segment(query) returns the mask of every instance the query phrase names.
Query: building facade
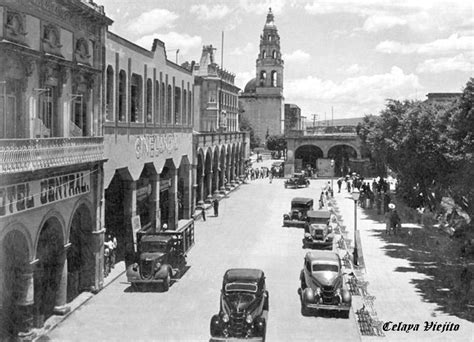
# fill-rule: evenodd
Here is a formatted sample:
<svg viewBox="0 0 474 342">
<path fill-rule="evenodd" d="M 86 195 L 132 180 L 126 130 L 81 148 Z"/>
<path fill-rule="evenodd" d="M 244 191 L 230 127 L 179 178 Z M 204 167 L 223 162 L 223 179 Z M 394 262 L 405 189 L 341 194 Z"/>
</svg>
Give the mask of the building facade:
<svg viewBox="0 0 474 342">
<path fill-rule="evenodd" d="M 274 16 L 270 9 L 266 19 L 262 35 L 260 37 L 260 44 L 259 53 L 256 63 L 256 77 L 248 82 L 239 98 L 240 105 L 242 109 L 242 115 L 248 119 L 254 130 L 255 136 L 259 138 L 262 146 L 265 142 L 269 135 L 283 134 L 284 112 L 283 77 L 284 63 L 280 49 L 280 37 L 276 26 L 274 22 Z"/>
<path fill-rule="evenodd" d="M 292 130 L 304 130 L 305 128 L 304 119 L 301 115 L 301 109 L 297 105 L 293 104 L 284 104 L 284 129 L 285 135 Z"/>
<path fill-rule="evenodd" d="M 118 238 L 117 260 L 124 260 L 127 265 L 132 262 L 136 248 L 136 231 L 140 229 L 161 230 L 166 223 L 168 229 L 180 229 L 190 223 L 193 210 L 193 115 L 194 79 L 191 71 L 172 62 L 167 59 L 164 42 L 154 39 L 151 51 L 140 47 L 108 31 L 106 40 L 105 97 L 104 108 L 105 116 L 104 129 L 105 155 L 108 160 L 104 170 L 105 206 L 105 226 L 108 233 Z"/>
<path fill-rule="evenodd" d="M 203 47 L 200 63 L 192 67 L 195 78 L 195 111 L 194 124 L 196 132 L 194 134 L 194 149 L 195 155 L 193 164 L 196 165 L 195 201 L 197 207 L 203 207 L 205 203 L 236 186 L 244 172 L 244 164 L 250 153 L 249 148 L 248 134 L 239 130 L 238 94 L 240 89 L 234 83 L 235 75 L 220 68 L 214 60 L 214 49 L 211 44 Z"/>
<path fill-rule="evenodd" d="M 102 207 L 104 151 L 103 147 L 101 99 L 102 90 L 102 71 L 104 63 L 105 32 L 112 21 L 105 16 L 104 9 L 91 2 L 58 0 L 45 1 L 33 0 L 2 1 L 0 6 L 0 257 L 0 340 L 19 334 L 29 335 L 34 327 L 41 327 L 46 319 L 53 314 L 64 314 L 69 310 L 68 303 L 84 290 L 96 291 L 102 287 L 102 254 L 103 236 Z"/>
</svg>

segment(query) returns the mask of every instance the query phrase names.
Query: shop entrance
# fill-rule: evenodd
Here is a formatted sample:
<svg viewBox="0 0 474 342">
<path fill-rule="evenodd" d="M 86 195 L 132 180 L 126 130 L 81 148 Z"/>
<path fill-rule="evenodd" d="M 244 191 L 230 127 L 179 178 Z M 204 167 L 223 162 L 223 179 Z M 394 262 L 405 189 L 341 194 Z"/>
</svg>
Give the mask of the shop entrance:
<svg viewBox="0 0 474 342">
<path fill-rule="evenodd" d="M 36 257 L 38 260 L 34 274 L 34 299 L 35 307 L 36 327 L 42 327 L 46 319 L 52 315 L 55 304 L 61 276 L 64 265 L 64 261 L 62 253 L 64 252 L 62 228 L 60 223 L 57 218 L 53 217 L 47 220 L 42 227 L 38 243 Z"/>
<path fill-rule="evenodd" d="M 94 263 L 94 254 L 92 236 L 92 222 L 90 210 L 84 203 L 75 212 L 71 225 L 69 241 L 71 244 L 67 254 L 67 264 L 68 268 L 67 285 L 67 302 L 70 302 L 82 292 L 88 289 L 92 284 L 93 275 L 92 272 Z"/>
<path fill-rule="evenodd" d="M 105 192 L 105 220 L 106 234 L 110 234 L 117 239 L 116 262 L 124 260 L 127 242 L 132 243 L 133 246 L 133 237 L 131 231 L 127 234 L 125 220 L 125 212 L 124 208 L 125 196 L 124 182 L 122 177 L 119 172 L 116 171 L 113 178 Z"/>
</svg>

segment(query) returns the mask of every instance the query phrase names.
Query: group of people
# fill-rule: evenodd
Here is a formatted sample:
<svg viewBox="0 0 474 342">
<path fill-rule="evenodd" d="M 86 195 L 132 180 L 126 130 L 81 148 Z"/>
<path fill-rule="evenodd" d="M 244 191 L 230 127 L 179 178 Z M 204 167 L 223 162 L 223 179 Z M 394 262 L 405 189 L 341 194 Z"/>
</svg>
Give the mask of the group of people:
<svg viewBox="0 0 474 342">
<path fill-rule="evenodd" d="M 219 207 L 219 201 L 216 197 L 211 203 L 214 211 L 214 216 L 217 217 L 218 217 Z M 201 214 L 203 221 L 206 221 L 206 209 L 207 208 L 203 207 L 201 209 Z"/>
<path fill-rule="evenodd" d="M 109 233 L 104 240 L 104 276 L 106 277 L 115 266 L 116 258 L 117 241 L 116 237 Z"/>
<path fill-rule="evenodd" d="M 395 204 L 391 202 L 390 191 L 390 186 L 388 181 L 381 177 L 373 179 L 372 183 L 365 181 L 364 177 L 354 173 L 351 175 L 346 175 L 345 177 L 341 177 L 337 180 L 338 192 L 340 193 L 344 183 L 347 192 L 351 193 L 355 187 L 359 190 L 360 195 L 358 203 L 361 208 L 373 209 L 375 205 L 378 215 L 384 215 L 386 223 L 386 233 L 391 234 L 392 230 L 395 235 L 401 227 L 401 220 L 397 212 Z"/>
<path fill-rule="evenodd" d="M 256 168 L 248 167 L 245 171 L 245 176 L 244 180 L 252 180 L 268 178 L 272 179 L 275 178 L 281 178 L 284 176 L 284 172 L 283 167 L 279 166 L 279 167 L 272 166 L 270 169 L 266 167 L 262 167 Z"/>
</svg>

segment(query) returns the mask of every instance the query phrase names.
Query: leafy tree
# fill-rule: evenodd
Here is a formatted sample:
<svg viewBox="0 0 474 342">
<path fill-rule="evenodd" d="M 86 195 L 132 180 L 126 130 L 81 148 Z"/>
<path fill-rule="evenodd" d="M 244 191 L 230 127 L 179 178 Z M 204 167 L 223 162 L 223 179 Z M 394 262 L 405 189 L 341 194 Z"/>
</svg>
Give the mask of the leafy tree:
<svg viewBox="0 0 474 342">
<path fill-rule="evenodd" d="M 250 149 L 253 149 L 260 146 L 261 142 L 259 137 L 255 136 L 255 134 L 254 130 L 249 121 L 245 116 L 240 116 L 240 121 L 239 119 L 240 126 L 240 130 L 243 131 L 248 131 L 250 135 Z"/>
<path fill-rule="evenodd" d="M 286 140 L 283 135 L 269 135 L 266 142 L 266 145 L 269 150 L 276 151 L 283 151 L 287 148 L 287 144 Z"/>
</svg>

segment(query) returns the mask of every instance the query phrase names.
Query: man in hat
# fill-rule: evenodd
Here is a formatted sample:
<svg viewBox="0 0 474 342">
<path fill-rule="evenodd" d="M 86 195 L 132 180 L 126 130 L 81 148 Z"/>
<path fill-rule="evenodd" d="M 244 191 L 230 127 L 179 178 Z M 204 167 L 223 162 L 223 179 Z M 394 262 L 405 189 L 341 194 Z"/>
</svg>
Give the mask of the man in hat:
<svg viewBox="0 0 474 342">
<path fill-rule="evenodd" d="M 396 210 L 396 208 L 395 204 L 389 202 L 388 207 L 389 211 L 386 214 L 386 232 L 389 236 L 391 231 L 393 228 L 394 235 L 397 235 L 397 230 L 401 228 L 401 220 Z"/>
</svg>

